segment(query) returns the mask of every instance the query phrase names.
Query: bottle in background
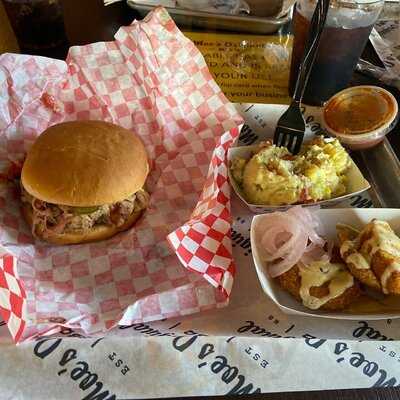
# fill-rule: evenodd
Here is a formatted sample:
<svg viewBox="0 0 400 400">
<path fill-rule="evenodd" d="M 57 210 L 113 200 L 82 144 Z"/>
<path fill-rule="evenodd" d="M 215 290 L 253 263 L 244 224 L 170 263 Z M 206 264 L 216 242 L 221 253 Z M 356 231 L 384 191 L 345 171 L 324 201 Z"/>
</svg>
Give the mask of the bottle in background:
<svg viewBox="0 0 400 400">
<path fill-rule="evenodd" d="M 64 52 L 68 46 L 68 42 L 65 33 L 62 9 L 61 4 L 59 0 L 3 0 L 3 4 L 18 41 L 22 53 L 57 56 L 57 48 L 60 52 Z"/>
<path fill-rule="evenodd" d="M 304 104 L 321 105 L 333 95 L 346 87 L 349 83 L 358 60 L 366 44 L 373 26 L 377 19 L 384 4 L 384 0 L 331 0 L 330 6 L 324 30 L 322 34 L 319 48 L 303 99 Z M 298 72 L 309 30 L 311 19 L 317 0 L 298 0 L 294 14 L 293 23 L 294 39 L 289 84 L 289 93 L 293 94 Z"/>
<path fill-rule="evenodd" d="M 0 3 L 0 54 L 6 52 L 15 52 L 13 53 L 19 52 L 19 47 L 15 36 L 10 24 L 2 3 Z"/>
</svg>

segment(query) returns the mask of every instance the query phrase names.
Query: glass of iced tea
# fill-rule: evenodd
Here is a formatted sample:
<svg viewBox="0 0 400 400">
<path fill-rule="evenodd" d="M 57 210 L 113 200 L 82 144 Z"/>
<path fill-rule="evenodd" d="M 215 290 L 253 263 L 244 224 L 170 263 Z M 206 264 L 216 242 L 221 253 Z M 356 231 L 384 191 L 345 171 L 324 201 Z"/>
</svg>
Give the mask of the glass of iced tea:
<svg viewBox="0 0 400 400">
<path fill-rule="evenodd" d="M 320 44 L 303 99 L 303 103 L 311 105 L 321 105 L 333 95 L 348 86 L 358 60 L 366 44 L 371 31 L 384 5 L 384 0 L 331 0 L 330 6 L 324 30 L 322 34 Z M 289 84 L 289 93 L 293 94 L 299 67 L 303 54 L 308 35 L 312 15 L 317 2 L 316 0 L 298 0 L 296 6 L 293 19 L 293 29 L 294 37 Z"/>
<path fill-rule="evenodd" d="M 46 50 L 55 48 L 67 44 L 67 39 L 65 33 L 63 16 L 61 4 L 60 0 L 2 0 L 10 21 L 16 35 L 22 52 L 32 54 L 43 54 Z"/>
</svg>

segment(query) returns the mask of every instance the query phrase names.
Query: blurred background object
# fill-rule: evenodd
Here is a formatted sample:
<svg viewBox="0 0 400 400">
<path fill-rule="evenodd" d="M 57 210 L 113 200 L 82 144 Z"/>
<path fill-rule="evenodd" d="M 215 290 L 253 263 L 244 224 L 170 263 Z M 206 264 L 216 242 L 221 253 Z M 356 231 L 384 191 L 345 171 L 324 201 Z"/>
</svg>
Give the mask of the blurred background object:
<svg viewBox="0 0 400 400">
<path fill-rule="evenodd" d="M 188 9 L 180 7 L 166 7 L 167 10 L 177 25 L 180 29 L 197 31 L 198 30 L 211 32 L 220 31 L 240 33 L 262 34 L 262 35 L 274 33 L 283 28 L 288 27 L 289 15 L 285 15 L 280 17 L 275 16 L 267 17 L 260 17 L 250 14 L 245 13 L 233 14 L 228 14 Z M 138 13 L 140 19 L 144 18 L 148 13 L 154 9 L 154 5 L 146 5 L 140 0 L 127 0 L 127 4 Z M 282 9 L 283 0 L 269 0 L 265 5 L 265 14 L 269 14 Z"/>
<path fill-rule="evenodd" d="M 249 5 L 243 0 L 222 0 L 217 1 L 213 0 L 177 0 L 177 6 L 182 8 L 201 11 L 216 13 L 229 14 L 233 15 L 244 14 L 249 14 L 250 10 Z"/>
<path fill-rule="evenodd" d="M 65 49 L 69 46 L 65 33 L 63 15 L 61 3 L 59 0 L 3 0 L 3 4 L 19 44 L 21 52 L 28 54 L 36 54 L 57 56 L 57 48 L 60 55 L 65 53 Z"/>
<path fill-rule="evenodd" d="M 380 19 L 382 20 L 389 21 L 387 20 L 396 21 L 400 21 L 400 4 L 399 0 L 385 0 L 385 5 L 383 10 L 380 16 Z M 399 39 L 400 41 L 400 37 L 399 35 Z"/>
<path fill-rule="evenodd" d="M 10 24 L 6 13 L 4 7 L 2 3 L 0 3 L 0 54 L 6 52 L 19 52 L 18 44 L 15 36 Z"/>
<path fill-rule="evenodd" d="M 135 18 L 138 18 L 138 14 L 130 8 L 128 8 L 125 2 L 117 2 L 106 7 L 104 5 L 104 0 L 60 0 L 63 11 L 67 37 L 70 43 L 74 45 L 82 45 L 99 41 L 108 41 L 113 40 L 114 35 L 119 28 L 124 25 L 130 25 Z"/>
<path fill-rule="evenodd" d="M 247 4 L 249 5 L 250 11 L 250 15 L 260 17 L 268 17 L 275 16 L 281 11 L 283 2 L 272 1 L 267 5 L 265 0 L 246 0 Z"/>
</svg>

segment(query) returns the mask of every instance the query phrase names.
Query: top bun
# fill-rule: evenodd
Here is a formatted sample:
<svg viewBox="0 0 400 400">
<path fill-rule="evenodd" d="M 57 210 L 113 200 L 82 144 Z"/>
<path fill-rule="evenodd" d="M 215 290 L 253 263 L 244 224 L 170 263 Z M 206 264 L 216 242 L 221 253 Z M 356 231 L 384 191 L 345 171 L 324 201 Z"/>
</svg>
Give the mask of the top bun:
<svg viewBox="0 0 400 400">
<path fill-rule="evenodd" d="M 95 206 L 114 203 L 128 197 L 143 187 L 149 170 L 146 151 L 141 141 L 133 132 L 113 124 L 100 121 L 74 121 L 55 125 L 47 129 L 40 135 L 32 146 L 23 165 L 21 179 L 23 186 L 28 193 L 41 200 L 50 203 L 71 206 Z"/>
</svg>

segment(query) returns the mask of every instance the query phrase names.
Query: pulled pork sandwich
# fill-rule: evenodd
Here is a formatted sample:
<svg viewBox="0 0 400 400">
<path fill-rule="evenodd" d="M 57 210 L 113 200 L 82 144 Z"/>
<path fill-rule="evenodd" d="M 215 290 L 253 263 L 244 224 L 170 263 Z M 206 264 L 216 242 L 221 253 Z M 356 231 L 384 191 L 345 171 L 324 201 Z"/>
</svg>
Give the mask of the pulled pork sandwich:
<svg viewBox="0 0 400 400">
<path fill-rule="evenodd" d="M 22 207 L 24 216 L 31 226 L 35 237 L 56 244 L 75 244 L 106 239 L 121 231 L 128 229 L 134 224 L 148 204 L 149 196 L 143 187 L 149 171 L 149 166 L 146 151 L 140 139 L 132 132 L 116 125 L 100 121 L 77 121 L 63 123 L 50 127 L 41 134 L 31 148 L 24 163 L 21 177 Z"/>
</svg>

